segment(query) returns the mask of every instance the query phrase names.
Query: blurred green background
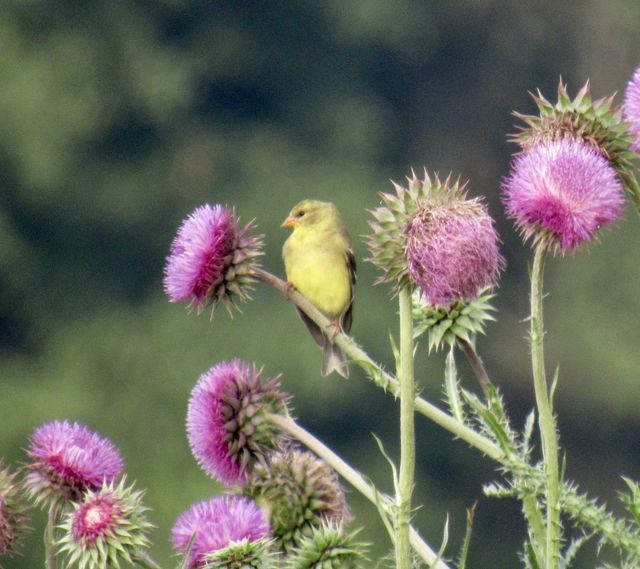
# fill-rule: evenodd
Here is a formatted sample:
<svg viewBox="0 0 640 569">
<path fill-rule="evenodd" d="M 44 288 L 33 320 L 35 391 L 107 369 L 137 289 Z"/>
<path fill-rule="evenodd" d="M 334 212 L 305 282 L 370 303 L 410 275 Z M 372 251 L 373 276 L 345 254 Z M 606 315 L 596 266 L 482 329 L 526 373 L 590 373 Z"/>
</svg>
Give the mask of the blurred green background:
<svg viewBox="0 0 640 569">
<path fill-rule="evenodd" d="M 499 185 L 515 148 L 505 140 L 515 127 L 511 111 L 534 112 L 528 92 L 538 87 L 553 98 L 560 74 L 574 92 L 590 77 L 595 97 L 622 91 L 640 60 L 640 4 L 634 0 L 569 0 L 564 2 L 328 0 L 321 2 L 177 0 L 4 0 L 0 9 L 0 454 L 13 463 L 21 462 L 31 429 L 52 419 L 78 420 L 112 439 L 123 450 L 129 478 L 146 489 L 155 530 L 153 552 L 165 567 L 174 565 L 167 538 L 174 519 L 193 502 L 221 491 L 192 459 L 183 428 L 188 397 L 197 377 L 216 362 L 236 356 L 263 366 L 267 375 L 283 374 L 283 388 L 294 395 L 295 412 L 300 421 L 386 490 L 391 490 L 390 472 L 370 433 L 381 436 L 390 455 L 397 459 L 397 406 L 354 369 L 350 381 L 319 377 L 320 355 L 290 305 L 264 286 L 233 320 L 222 309 L 211 322 L 167 301 L 162 290 L 163 263 L 178 224 L 193 209 L 204 202 L 232 204 L 245 222 L 255 217 L 267 244 L 264 267 L 282 276 L 280 250 L 287 233 L 278 226 L 294 202 L 309 196 L 337 203 L 353 235 L 360 268 L 353 334 L 371 355 L 391 367 L 388 333 L 396 331 L 395 305 L 385 288 L 372 286 L 376 275 L 361 239 L 378 194 L 416 168 L 469 177 L 471 195 L 485 195 L 501 235 L 507 266 L 496 302 L 499 320 L 478 343 L 491 375 L 503 390 L 515 424 L 520 426 L 533 404 L 526 335 L 528 249 L 521 244 L 499 202 Z M 615 493 L 623 488 L 620 474 L 640 479 L 637 284 L 640 279 L 638 217 L 629 207 L 625 219 L 587 251 L 548 263 L 547 354 L 549 369 L 561 363 L 557 407 L 568 476 L 619 511 Z M 469 567 L 514 567 L 525 534 L 517 502 L 484 499 L 480 486 L 493 478 L 493 464 L 424 419 L 418 417 L 419 452 L 415 523 L 437 549 L 448 513 L 451 527 L 449 554 L 456 556 L 464 528 L 466 508 L 479 501 Z M 390 548 L 375 510 L 351 491 L 350 500 L 364 539 L 372 543 L 372 564 Z M 442 357 L 418 353 L 418 377 L 423 394 L 435 402 L 441 400 Z M 43 514 L 37 512 L 24 557 L 8 561 L 7 567 L 30 568 L 41 566 Z M 580 556 L 577 567 L 592 567 L 593 543 Z M 465 385 L 475 388 L 465 361 L 457 359 Z"/>
</svg>

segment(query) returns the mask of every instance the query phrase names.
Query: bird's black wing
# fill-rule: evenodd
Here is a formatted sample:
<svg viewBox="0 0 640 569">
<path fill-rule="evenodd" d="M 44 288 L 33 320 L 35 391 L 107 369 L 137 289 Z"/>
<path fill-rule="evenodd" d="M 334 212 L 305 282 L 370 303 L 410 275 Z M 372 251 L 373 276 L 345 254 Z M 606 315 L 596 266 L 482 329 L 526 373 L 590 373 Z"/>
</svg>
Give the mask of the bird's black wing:
<svg viewBox="0 0 640 569">
<path fill-rule="evenodd" d="M 346 253 L 346 260 L 349 272 L 351 283 L 351 296 L 349 305 L 343 317 L 342 316 L 341 327 L 345 334 L 348 334 L 351 328 L 353 319 L 353 311 L 355 295 L 355 287 L 357 276 L 356 258 L 353 251 L 350 247 Z"/>
<path fill-rule="evenodd" d="M 318 346 L 325 348 L 324 347 L 327 339 L 318 325 L 298 307 L 296 308 L 301 319 L 311 334 Z"/>
</svg>

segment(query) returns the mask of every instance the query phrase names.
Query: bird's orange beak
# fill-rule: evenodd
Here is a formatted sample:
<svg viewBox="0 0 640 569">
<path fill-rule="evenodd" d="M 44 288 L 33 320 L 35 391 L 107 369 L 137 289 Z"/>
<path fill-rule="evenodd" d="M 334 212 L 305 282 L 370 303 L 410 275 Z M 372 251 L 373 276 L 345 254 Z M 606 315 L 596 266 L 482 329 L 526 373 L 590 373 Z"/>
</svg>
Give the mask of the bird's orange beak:
<svg viewBox="0 0 640 569">
<path fill-rule="evenodd" d="M 282 228 L 291 228 L 295 227 L 296 223 L 297 220 L 293 217 L 292 216 L 288 216 L 283 222 L 281 225 Z"/>
</svg>

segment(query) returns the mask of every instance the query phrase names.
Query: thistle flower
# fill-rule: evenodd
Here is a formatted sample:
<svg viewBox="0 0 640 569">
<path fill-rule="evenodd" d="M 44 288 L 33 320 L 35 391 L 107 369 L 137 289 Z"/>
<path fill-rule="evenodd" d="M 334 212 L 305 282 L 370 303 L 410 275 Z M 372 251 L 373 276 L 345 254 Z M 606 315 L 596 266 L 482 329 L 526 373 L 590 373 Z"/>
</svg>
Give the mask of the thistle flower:
<svg viewBox="0 0 640 569">
<path fill-rule="evenodd" d="M 303 538 L 299 546 L 295 548 L 287 558 L 285 565 L 285 569 L 354 569 L 360 566 L 366 558 L 366 545 L 355 541 L 356 532 L 345 533 L 341 524 L 328 523 L 312 529 L 310 535 Z"/>
<path fill-rule="evenodd" d="M 455 301 L 474 299 L 482 288 L 494 285 L 504 262 L 498 250 L 498 238 L 485 206 L 477 199 L 465 199 L 465 186 L 448 178 L 443 182 L 437 177 L 431 179 L 425 170 L 424 179 L 418 179 L 414 172 L 406 188 L 394 183 L 397 195 L 381 194 L 384 205 L 373 211 L 374 221 L 370 222 L 373 232 L 367 239 L 372 256 L 370 260 L 385 272 L 378 282 L 393 282 L 396 290 L 414 283 L 420 287 L 429 304 L 434 306 L 447 305 Z"/>
<path fill-rule="evenodd" d="M 66 556 L 66 567 L 93 568 L 105 569 L 119 566 L 120 560 L 130 563 L 150 545 L 147 534 L 154 526 L 146 519 L 147 508 L 142 504 L 143 493 L 126 486 L 123 478 L 117 485 L 105 481 L 99 490 L 87 490 L 81 503 L 74 504 L 74 510 L 66 513 L 60 526 L 65 534 L 58 540 L 59 553 Z"/>
<path fill-rule="evenodd" d="M 237 359 L 227 362 L 221 362 L 202 375 L 192 391 L 187 413 L 187 433 L 193 455 L 204 470 L 212 477 L 228 485 L 244 483 L 250 468 L 268 452 L 279 445 L 282 437 L 278 429 L 267 419 L 266 414 L 285 413 L 288 396 L 279 391 L 279 377 L 263 380 L 258 371 Z"/>
<path fill-rule="evenodd" d="M 494 286 L 504 262 L 498 250 L 498 238 L 491 219 L 484 205 L 478 199 L 466 200 L 459 194 L 451 193 L 439 203 L 423 202 L 416 213 L 406 227 L 408 267 L 411 278 L 420 287 L 429 306 L 449 306 L 452 302 L 474 300 L 483 288 Z"/>
<path fill-rule="evenodd" d="M 629 125 L 629 132 L 633 138 L 631 146 L 636 152 L 640 152 L 640 66 L 634 74 L 626 89 L 624 104 L 624 119 Z"/>
<path fill-rule="evenodd" d="M 537 242 L 547 238 L 556 251 L 563 253 L 591 239 L 598 229 L 620 218 L 623 199 L 622 188 L 615 171 L 604 157 L 584 143 L 571 140 L 563 140 L 538 145 L 515 157 L 510 176 L 503 181 L 503 200 L 509 217 L 513 219 L 526 240 L 531 239 Z"/>
<path fill-rule="evenodd" d="M 70 423 L 66 421 L 55 421 L 43 425 L 35 430 L 31 437 L 27 453 L 32 461 L 27 467 L 29 471 L 24 482 L 28 491 L 37 503 L 42 503 L 48 498 L 67 501 L 80 499 L 85 491 L 98 489 L 104 481 L 111 482 L 121 474 L 124 466 L 119 451 L 111 442 L 78 423 Z"/>
<path fill-rule="evenodd" d="M 199 314 L 207 306 L 212 305 L 212 311 L 221 300 L 230 311 L 236 299 L 245 300 L 249 298 L 248 291 L 255 280 L 251 273 L 257 266 L 256 257 L 261 256 L 262 236 L 250 236 L 249 232 L 253 227 L 251 222 L 241 228 L 234 212 L 220 205 L 212 206 L 207 204 L 196 209 L 183 221 L 171 246 L 171 250 L 166 262 L 164 273 L 164 289 L 171 302 L 190 301 L 190 307 L 195 307 Z"/>
<path fill-rule="evenodd" d="M 533 97 L 539 111 L 539 116 L 513 113 L 525 123 L 520 132 L 512 137 L 512 141 L 517 142 L 525 153 L 539 145 L 568 139 L 577 142 L 582 142 L 608 161 L 622 182 L 626 191 L 638 209 L 640 209 L 640 188 L 635 176 L 636 169 L 632 161 L 637 157 L 632 148 L 633 136 L 628 127 L 623 121 L 622 110 L 613 103 L 616 95 L 592 101 L 589 82 L 584 85 L 573 100 L 569 96 L 566 85 L 561 80 L 558 89 L 558 101 L 554 104 L 548 101 L 539 91 Z"/>
<path fill-rule="evenodd" d="M 206 566 L 210 560 L 223 556 L 222 550 L 229 547 L 234 549 L 258 542 L 252 550 L 260 558 L 259 552 L 264 550 L 264 541 L 269 535 L 269 525 L 259 507 L 249 499 L 242 497 L 224 497 L 220 496 L 194 504 L 176 520 L 172 530 L 171 541 L 176 552 L 184 556 L 189 554 L 186 569 L 200 569 Z"/>
<path fill-rule="evenodd" d="M 26 512 L 28 508 L 21 495 L 22 488 L 16 480 L 16 474 L 6 467 L 0 458 L 0 557 L 14 557 L 17 553 L 23 536 L 28 529 Z M 0 569 L 4 566 L 0 561 Z"/>
<path fill-rule="evenodd" d="M 313 535 L 312 529 L 327 522 L 338 523 L 345 523 L 351 519 L 344 491 L 334 470 L 326 463 L 311 453 L 298 450 L 287 450 L 273 454 L 268 464 L 257 464 L 245 491 L 269 511 L 272 534 L 280 543 L 282 550 L 287 551 L 299 545 L 304 536 Z"/>
</svg>

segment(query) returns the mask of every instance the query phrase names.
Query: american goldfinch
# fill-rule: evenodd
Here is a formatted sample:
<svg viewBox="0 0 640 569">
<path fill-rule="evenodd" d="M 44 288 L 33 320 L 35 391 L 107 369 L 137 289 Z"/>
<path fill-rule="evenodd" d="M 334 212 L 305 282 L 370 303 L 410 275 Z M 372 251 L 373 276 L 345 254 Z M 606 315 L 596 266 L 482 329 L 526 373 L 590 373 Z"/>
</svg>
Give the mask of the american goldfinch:
<svg viewBox="0 0 640 569">
<path fill-rule="evenodd" d="M 292 285 L 326 316 L 335 322 L 336 332 L 341 329 L 348 334 L 352 323 L 356 273 L 356 265 L 350 238 L 335 204 L 313 200 L 305 200 L 295 205 L 281 227 L 293 228 L 293 232 L 286 241 L 283 248 L 283 258 L 288 282 Z M 346 378 L 349 374 L 344 354 L 305 313 L 297 310 L 318 345 L 323 348 L 322 375 L 326 376 L 334 370 Z"/>
</svg>

